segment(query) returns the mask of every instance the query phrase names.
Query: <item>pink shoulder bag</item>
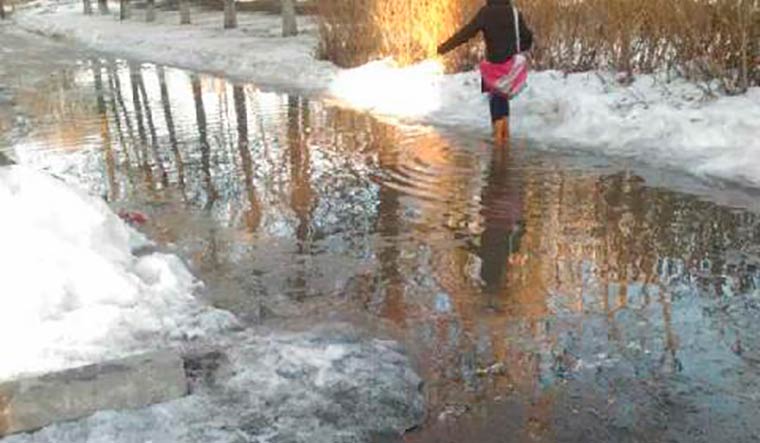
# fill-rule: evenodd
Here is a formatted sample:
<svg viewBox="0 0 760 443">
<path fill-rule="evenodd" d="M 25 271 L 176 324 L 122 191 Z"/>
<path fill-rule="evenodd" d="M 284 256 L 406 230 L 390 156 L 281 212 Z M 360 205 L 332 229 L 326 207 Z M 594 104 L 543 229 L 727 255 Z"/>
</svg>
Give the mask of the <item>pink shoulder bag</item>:
<svg viewBox="0 0 760 443">
<path fill-rule="evenodd" d="M 528 61 L 526 56 L 520 52 L 521 47 L 519 17 L 518 9 L 513 6 L 514 24 L 517 48 L 518 53 L 503 63 L 491 63 L 486 60 L 480 63 L 480 68 L 481 74 L 487 91 L 500 94 L 508 98 L 514 98 L 522 92 L 527 85 L 528 71 Z"/>
</svg>

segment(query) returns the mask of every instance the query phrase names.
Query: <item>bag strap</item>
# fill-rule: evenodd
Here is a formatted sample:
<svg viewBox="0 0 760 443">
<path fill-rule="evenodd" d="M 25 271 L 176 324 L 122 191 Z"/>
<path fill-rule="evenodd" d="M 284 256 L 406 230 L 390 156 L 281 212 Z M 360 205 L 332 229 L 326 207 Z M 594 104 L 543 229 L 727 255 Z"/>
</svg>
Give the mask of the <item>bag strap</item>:
<svg viewBox="0 0 760 443">
<path fill-rule="evenodd" d="M 518 9 L 514 6 L 513 7 L 514 25 L 516 40 L 516 53 L 520 53 L 521 47 L 520 31 L 519 18 L 519 13 Z"/>
</svg>

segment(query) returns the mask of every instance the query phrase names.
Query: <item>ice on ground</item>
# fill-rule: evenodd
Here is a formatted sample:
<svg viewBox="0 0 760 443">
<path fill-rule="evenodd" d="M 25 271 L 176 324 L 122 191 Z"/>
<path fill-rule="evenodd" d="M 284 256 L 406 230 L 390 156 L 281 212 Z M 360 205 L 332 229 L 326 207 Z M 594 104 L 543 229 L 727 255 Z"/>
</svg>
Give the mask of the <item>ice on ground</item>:
<svg viewBox="0 0 760 443">
<path fill-rule="evenodd" d="M 419 379 L 409 367 L 409 362 L 391 342 L 363 339 L 344 325 L 334 325 L 329 331 L 321 330 L 313 333 L 258 336 L 244 332 L 228 338 L 228 355 L 214 365 L 219 366 L 214 375 L 194 387 L 195 392 L 188 397 L 137 411 L 101 412 L 85 420 L 51 426 L 36 433 L 7 438 L 4 443 L 85 443 L 138 442 L 169 443 L 276 442 L 326 443 L 371 441 L 376 435 L 395 436 L 419 423 L 424 413 Z"/>
<path fill-rule="evenodd" d="M 168 346 L 175 346 L 235 326 L 233 315 L 204 306 L 192 295 L 197 282 L 177 256 L 155 253 L 138 257 L 132 251 L 148 244 L 145 238 L 127 226 L 101 201 L 75 189 L 52 177 L 18 166 L 0 167 L 0 207 L 4 211 L 0 221 L 0 271 L 0 347 L 7 358 L 0 359 L 0 380 L 20 375 L 52 371 Z"/>
</svg>

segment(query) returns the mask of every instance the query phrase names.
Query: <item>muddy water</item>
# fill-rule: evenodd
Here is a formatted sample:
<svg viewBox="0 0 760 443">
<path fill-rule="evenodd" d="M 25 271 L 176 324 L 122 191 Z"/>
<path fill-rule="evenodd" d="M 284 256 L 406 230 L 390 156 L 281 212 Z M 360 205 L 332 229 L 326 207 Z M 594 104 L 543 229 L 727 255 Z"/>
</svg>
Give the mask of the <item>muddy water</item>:
<svg viewBox="0 0 760 443">
<path fill-rule="evenodd" d="M 634 441 L 756 441 L 760 436 L 760 267 L 760 227 L 754 191 L 708 186 L 690 178 L 577 155 L 542 154 L 521 141 L 508 150 L 494 150 L 484 141 L 420 127 L 399 127 L 303 98 L 260 91 L 257 87 L 175 69 L 96 58 L 57 73 L 35 90 L 19 95 L 18 102 L 36 122 L 30 134 L 12 143 L 18 160 L 47 169 L 102 196 L 118 210 L 144 212 L 149 221 L 140 227 L 163 247 L 180 253 L 206 284 L 204 294 L 211 302 L 263 327 L 303 328 L 332 318 L 354 321 L 372 333 L 395 337 L 406 344 L 426 382 L 429 417 L 420 429 L 404 437 L 413 442 Z"/>
</svg>

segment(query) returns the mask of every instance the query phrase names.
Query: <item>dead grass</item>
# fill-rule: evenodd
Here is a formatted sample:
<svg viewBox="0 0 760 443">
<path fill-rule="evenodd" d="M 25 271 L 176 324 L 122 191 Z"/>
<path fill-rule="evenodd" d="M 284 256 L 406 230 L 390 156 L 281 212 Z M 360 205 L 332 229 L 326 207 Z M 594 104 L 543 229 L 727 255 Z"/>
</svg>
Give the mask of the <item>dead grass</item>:
<svg viewBox="0 0 760 443">
<path fill-rule="evenodd" d="M 474 14 L 478 5 L 476 1 L 467 0 L 320 0 L 317 7 L 320 18 L 320 56 L 344 67 L 356 66 L 372 59 L 388 56 L 393 56 L 400 64 L 407 64 L 435 56 L 437 46 L 454 30 Z M 472 45 L 457 52 L 446 61 L 453 68 L 467 68 L 468 54 L 475 52 Z M 470 55 L 470 62 L 476 59 Z"/>
<path fill-rule="evenodd" d="M 634 74 L 665 70 L 698 81 L 718 80 L 725 91 L 737 92 L 760 83 L 760 0 L 517 0 L 536 36 L 534 63 L 537 68 L 577 72 L 603 68 Z M 405 64 L 435 56 L 435 47 L 471 17 L 484 0 L 319 0 L 318 7 L 320 18 L 320 55 L 342 66 L 355 66 L 376 58 L 390 56 Z M 445 58 L 450 70 L 468 69 L 475 65 L 481 56 L 479 40 Z"/>
</svg>

